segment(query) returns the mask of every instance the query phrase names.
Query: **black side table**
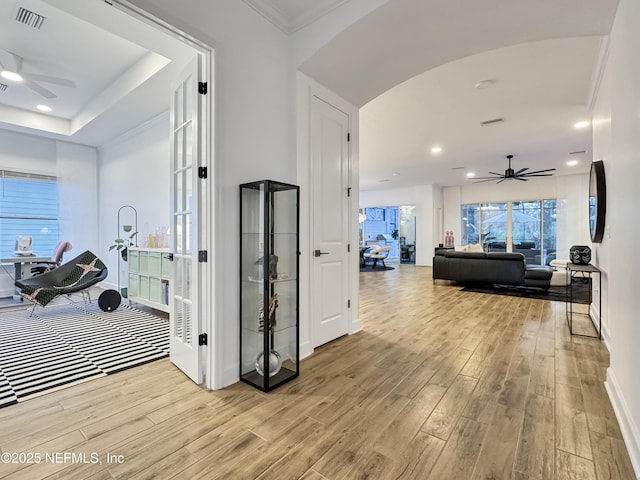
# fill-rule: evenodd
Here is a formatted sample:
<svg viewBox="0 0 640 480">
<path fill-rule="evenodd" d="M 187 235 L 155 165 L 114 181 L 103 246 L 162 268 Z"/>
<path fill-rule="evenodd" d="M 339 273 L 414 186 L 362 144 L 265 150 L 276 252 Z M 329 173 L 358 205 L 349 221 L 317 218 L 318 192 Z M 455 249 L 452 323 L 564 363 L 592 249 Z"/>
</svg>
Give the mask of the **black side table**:
<svg viewBox="0 0 640 480">
<path fill-rule="evenodd" d="M 602 333 L 601 302 L 602 298 L 601 285 L 601 271 L 595 266 L 590 264 L 586 265 L 568 263 L 566 267 L 568 279 L 566 290 L 566 315 L 571 335 L 581 336 L 601 339 Z M 598 303 L 598 318 L 597 335 L 590 335 L 574 333 L 573 328 L 573 315 L 585 315 L 589 317 L 595 329 L 596 327 L 595 323 L 589 312 L 585 314 L 578 313 L 573 311 L 573 278 L 576 273 L 587 273 L 591 283 L 591 288 L 589 292 L 589 306 L 593 300 L 592 296 L 593 290 L 592 274 L 598 274 L 598 292 L 599 296 Z"/>
</svg>

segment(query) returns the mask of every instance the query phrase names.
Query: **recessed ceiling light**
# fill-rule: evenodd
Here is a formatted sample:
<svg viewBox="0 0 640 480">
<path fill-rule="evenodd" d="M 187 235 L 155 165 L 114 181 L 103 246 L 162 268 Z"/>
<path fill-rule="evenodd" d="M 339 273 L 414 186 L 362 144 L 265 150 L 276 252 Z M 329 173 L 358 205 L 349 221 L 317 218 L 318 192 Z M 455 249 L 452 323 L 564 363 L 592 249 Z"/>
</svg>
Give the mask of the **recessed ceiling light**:
<svg viewBox="0 0 640 480">
<path fill-rule="evenodd" d="M 40 104 L 36 106 L 37 109 L 44 112 L 51 112 L 52 110 L 52 108 L 48 106 L 43 104 Z"/>
<path fill-rule="evenodd" d="M 470 178 L 475 177 L 475 173 L 473 172 L 467 172 L 466 175 L 466 177 Z"/>
<path fill-rule="evenodd" d="M 584 128 L 590 125 L 590 122 L 588 121 L 581 121 L 574 124 L 575 129 L 576 128 Z"/>
<path fill-rule="evenodd" d="M 13 81 L 19 82 L 23 81 L 23 77 L 17 73 L 9 70 L 3 70 L 0 74 L 2 77 L 8 80 Z"/>
<path fill-rule="evenodd" d="M 442 147 L 436 146 L 435 146 L 431 148 L 431 152 L 435 154 L 442 152 Z"/>
<path fill-rule="evenodd" d="M 392 173 L 392 176 L 400 176 L 400 173 Z"/>
<path fill-rule="evenodd" d="M 578 165 L 579 161 L 577 160 L 570 160 L 566 162 L 567 167 L 568 166 L 574 166 Z"/>
</svg>

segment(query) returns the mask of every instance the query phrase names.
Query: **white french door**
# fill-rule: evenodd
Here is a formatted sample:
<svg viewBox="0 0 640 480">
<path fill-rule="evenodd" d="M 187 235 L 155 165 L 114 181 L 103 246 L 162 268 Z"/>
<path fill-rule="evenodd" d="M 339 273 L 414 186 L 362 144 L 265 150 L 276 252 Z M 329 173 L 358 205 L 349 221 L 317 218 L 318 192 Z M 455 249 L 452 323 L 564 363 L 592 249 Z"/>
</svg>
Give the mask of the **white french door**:
<svg viewBox="0 0 640 480">
<path fill-rule="evenodd" d="M 202 141 L 202 117 L 203 99 L 198 90 L 202 71 L 202 56 L 196 55 L 172 85 L 171 120 L 171 248 L 173 256 L 173 279 L 171 283 L 170 346 L 170 360 L 197 384 L 203 382 L 203 346 L 198 345 L 202 330 L 201 319 L 201 306 L 199 296 L 203 265 L 199 260 L 199 252 L 203 239 L 205 199 L 206 190 L 200 177 L 206 162 Z"/>
<path fill-rule="evenodd" d="M 313 181 L 313 239 L 314 245 L 312 270 L 314 290 L 311 299 L 313 347 L 316 347 L 348 333 L 349 325 L 348 299 L 349 285 L 349 256 L 347 248 L 349 235 L 349 200 L 348 195 L 349 177 L 349 155 L 348 138 L 349 118 L 347 114 L 339 109 L 314 96 L 311 107 L 311 158 Z"/>
</svg>

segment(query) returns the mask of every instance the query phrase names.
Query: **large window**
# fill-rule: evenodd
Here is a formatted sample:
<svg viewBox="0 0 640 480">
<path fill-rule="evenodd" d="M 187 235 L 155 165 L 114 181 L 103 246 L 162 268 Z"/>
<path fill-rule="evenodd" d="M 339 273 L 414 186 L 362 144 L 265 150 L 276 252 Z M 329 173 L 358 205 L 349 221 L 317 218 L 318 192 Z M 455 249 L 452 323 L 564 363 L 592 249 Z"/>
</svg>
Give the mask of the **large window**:
<svg viewBox="0 0 640 480">
<path fill-rule="evenodd" d="M 13 256 L 14 252 L 16 239 L 21 236 L 31 236 L 33 252 L 41 256 L 46 256 L 52 253 L 59 239 L 58 204 L 58 187 L 56 177 L 7 171 L 0 170 L 0 254 L 3 258 Z"/>
<path fill-rule="evenodd" d="M 556 199 L 551 199 L 530 201 L 516 201 L 504 203 L 467 204 L 461 205 L 462 233 L 461 245 L 481 243 L 485 252 L 498 251 L 506 251 L 523 253 L 528 264 L 547 264 L 555 258 L 556 244 Z"/>
</svg>

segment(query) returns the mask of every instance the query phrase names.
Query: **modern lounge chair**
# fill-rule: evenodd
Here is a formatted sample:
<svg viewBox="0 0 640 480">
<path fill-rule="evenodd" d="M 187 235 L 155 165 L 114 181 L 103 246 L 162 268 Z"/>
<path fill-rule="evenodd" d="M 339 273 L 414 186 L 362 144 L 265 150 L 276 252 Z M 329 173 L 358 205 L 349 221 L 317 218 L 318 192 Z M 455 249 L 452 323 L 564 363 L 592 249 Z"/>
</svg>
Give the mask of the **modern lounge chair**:
<svg viewBox="0 0 640 480">
<path fill-rule="evenodd" d="M 87 250 L 85 252 L 59 267 L 47 272 L 29 278 L 21 279 L 15 282 L 15 286 L 19 288 L 22 297 L 35 303 L 31 313 L 32 313 L 36 305 L 45 306 L 59 295 L 68 295 L 75 292 L 82 292 L 85 309 L 87 302 L 92 302 L 87 289 L 101 281 L 107 277 L 108 271 L 104 263 L 91 252 Z"/>
<path fill-rule="evenodd" d="M 373 260 L 372 269 L 376 267 L 378 261 L 381 261 L 382 265 L 386 268 L 385 262 L 384 261 L 388 256 L 392 246 L 385 246 L 383 247 L 378 247 L 371 250 L 368 257 Z"/>
</svg>

